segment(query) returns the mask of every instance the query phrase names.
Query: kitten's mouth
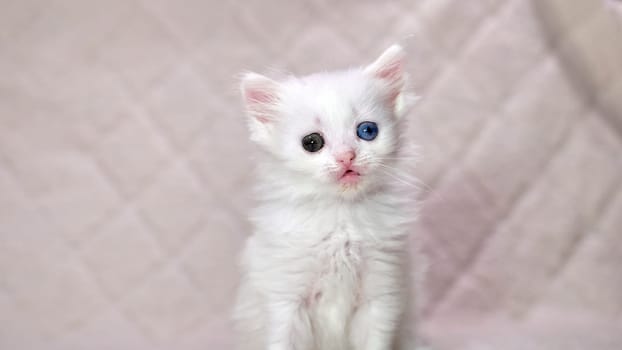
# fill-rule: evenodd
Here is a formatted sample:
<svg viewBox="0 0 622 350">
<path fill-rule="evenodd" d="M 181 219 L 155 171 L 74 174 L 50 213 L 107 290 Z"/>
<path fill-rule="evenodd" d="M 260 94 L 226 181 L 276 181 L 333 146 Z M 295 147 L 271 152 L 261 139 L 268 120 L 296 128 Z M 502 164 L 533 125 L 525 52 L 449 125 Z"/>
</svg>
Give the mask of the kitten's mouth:
<svg viewBox="0 0 622 350">
<path fill-rule="evenodd" d="M 360 173 L 351 169 L 348 169 L 340 176 L 339 181 L 342 184 L 351 185 L 355 184 L 359 181 L 360 175 Z"/>
</svg>

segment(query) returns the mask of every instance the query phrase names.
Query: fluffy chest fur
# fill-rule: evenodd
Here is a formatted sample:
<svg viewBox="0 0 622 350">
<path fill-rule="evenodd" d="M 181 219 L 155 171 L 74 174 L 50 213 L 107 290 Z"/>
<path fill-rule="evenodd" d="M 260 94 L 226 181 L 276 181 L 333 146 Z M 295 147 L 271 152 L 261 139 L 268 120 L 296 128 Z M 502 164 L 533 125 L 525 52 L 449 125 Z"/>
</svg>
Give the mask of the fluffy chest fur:
<svg viewBox="0 0 622 350">
<path fill-rule="evenodd" d="M 264 304 L 271 298 L 293 301 L 296 306 L 298 314 L 307 326 L 313 339 L 309 344 L 332 344 L 330 349 L 349 349 L 349 337 L 359 308 L 364 307 L 376 293 L 399 292 L 403 286 L 399 283 L 388 287 L 378 284 L 378 270 L 370 269 L 369 263 L 380 260 L 389 262 L 388 270 L 379 272 L 392 274 L 405 268 L 403 264 L 407 248 L 403 216 L 395 204 L 401 201 L 386 195 L 381 195 L 360 203 L 327 203 L 319 201 L 286 205 L 271 203 L 259 207 L 254 217 L 255 225 L 258 229 L 254 236 L 249 239 L 245 254 L 249 278 L 255 289 L 263 291 L 261 298 Z M 317 349 L 326 349 L 318 345 Z"/>
</svg>

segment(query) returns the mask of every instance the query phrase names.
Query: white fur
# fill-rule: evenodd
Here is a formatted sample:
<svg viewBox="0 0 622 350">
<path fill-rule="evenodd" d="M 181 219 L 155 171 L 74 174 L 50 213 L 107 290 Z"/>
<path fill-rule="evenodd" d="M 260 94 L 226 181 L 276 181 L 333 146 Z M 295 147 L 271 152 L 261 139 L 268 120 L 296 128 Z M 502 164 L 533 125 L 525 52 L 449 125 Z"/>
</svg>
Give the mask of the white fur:
<svg viewBox="0 0 622 350">
<path fill-rule="evenodd" d="M 259 145 L 262 155 L 257 171 L 257 190 L 258 204 L 251 217 L 255 229 L 244 249 L 241 263 L 243 275 L 234 316 L 238 327 L 240 348 L 246 350 L 370 350 L 413 349 L 408 343 L 412 326 L 408 321 L 411 298 L 409 285 L 411 280 L 407 228 L 414 218 L 413 192 L 403 185 L 411 182 L 400 161 L 413 162 L 404 141 L 403 115 L 410 99 L 404 92 L 403 51 L 399 46 L 389 48 L 376 62 L 364 68 L 318 74 L 276 82 L 255 73 L 247 74 L 241 84 L 248 114 L 251 139 Z M 345 149 L 352 149 L 357 153 L 353 163 L 362 170 L 361 182 L 354 186 L 341 185 L 336 179 L 339 168 L 334 155 Z M 301 137 L 319 131 L 327 142 L 319 152 L 309 153 L 301 147 Z M 379 127 L 378 137 L 370 142 L 358 139 L 355 127 L 362 121 L 375 121 Z"/>
</svg>

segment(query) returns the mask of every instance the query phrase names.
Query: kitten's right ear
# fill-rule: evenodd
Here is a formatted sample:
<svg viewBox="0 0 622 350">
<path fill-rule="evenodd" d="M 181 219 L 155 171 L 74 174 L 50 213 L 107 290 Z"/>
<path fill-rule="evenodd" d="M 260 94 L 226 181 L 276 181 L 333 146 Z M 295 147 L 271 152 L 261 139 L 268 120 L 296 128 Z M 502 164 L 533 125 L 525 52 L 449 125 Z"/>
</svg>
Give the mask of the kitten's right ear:
<svg viewBox="0 0 622 350">
<path fill-rule="evenodd" d="M 405 83 L 407 79 L 407 75 L 404 70 L 405 52 L 403 48 L 399 45 L 393 45 L 385 50 L 378 59 L 365 68 L 365 72 L 383 83 L 385 91 L 387 92 L 387 99 L 393 107 L 395 114 L 398 118 L 404 116 L 417 99 L 405 90 Z"/>
<path fill-rule="evenodd" d="M 259 74 L 253 73 L 247 73 L 242 77 L 241 84 L 241 91 L 249 121 L 249 127 L 252 140 L 257 142 L 264 143 L 266 142 L 277 118 L 279 101 L 279 92 L 280 88 L 279 83 Z"/>
</svg>

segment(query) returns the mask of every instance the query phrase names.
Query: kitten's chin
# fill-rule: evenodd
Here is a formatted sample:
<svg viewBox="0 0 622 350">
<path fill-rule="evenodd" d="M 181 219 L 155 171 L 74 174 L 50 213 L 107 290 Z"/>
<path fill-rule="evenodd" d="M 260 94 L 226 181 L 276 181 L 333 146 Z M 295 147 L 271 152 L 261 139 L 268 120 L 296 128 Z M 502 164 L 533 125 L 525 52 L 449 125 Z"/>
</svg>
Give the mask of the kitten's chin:
<svg viewBox="0 0 622 350">
<path fill-rule="evenodd" d="M 357 173 L 353 174 L 346 174 L 337 180 L 338 194 L 342 198 L 350 200 L 355 200 L 363 197 L 372 190 L 372 189 L 366 178 Z"/>
</svg>

